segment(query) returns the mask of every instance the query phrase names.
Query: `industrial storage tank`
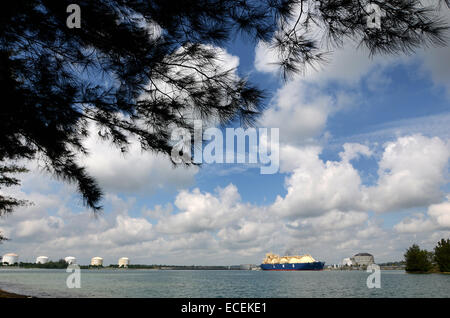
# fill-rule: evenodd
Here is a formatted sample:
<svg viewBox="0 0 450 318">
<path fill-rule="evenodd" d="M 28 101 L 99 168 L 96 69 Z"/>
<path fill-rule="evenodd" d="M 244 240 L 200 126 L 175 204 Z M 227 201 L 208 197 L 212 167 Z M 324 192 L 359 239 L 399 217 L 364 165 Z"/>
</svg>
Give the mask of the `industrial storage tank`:
<svg viewBox="0 0 450 318">
<path fill-rule="evenodd" d="M 280 259 L 281 258 L 277 255 L 272 253 L 268 253 L 267 252 L 266 257 L 263 262 L 263 263 L 268 264 L 275 264 L 279 263 Z"/>
<path fill-rule="evenodd" d="M 47 256 L 40 256 L 36 258 L 36 264 L 44 264 L 48 263 L 49 259 Z"/>
<path fill-rule="evenodd" d="M 18 255 L 13 253 L 8 253 L 4 255 L 3 255 L 2 259 L 2 263 L 5 264 L 9 265 L 13 265 L 17 263 L 18 263 Z"/>
<path fill-rule="evenodd" d="M 119 259 L 118 264 L 119 267 L 128 267 L 128 266 L 130 263 L 129 258 L 125 257 L 123 257 Z"/>
<path fill-rule="evenodd" d="M 93 257 L 91 260 L 91 264 L 89 265 L 94 266 L 103 266 L 103 258 L 99 257 Z"/>
<path fill-rule="evenodd" d="M 295 263 L 301 263 L 301 257 L 297 256 L 294 256 L 290 258 L 289 261 L 290 264 Z"/>
<path fill-rule="evenodd" d="M 76 258 L 72 256 L 66 256 L 68 257 L 64 257 L 66 258 L 64 259 L 67 264 L 76 264 Z"/>
<path fill-rule="evenodd" d="M 306 254 L 300 257 L 300 263 L 313 263 L 317 261 L 311 256 L 312 255 Z"/>
<path fill-rule="evenodd" d="M 280 264 L 284 264 L 289 263 L 289 257 L 281 257 L 279 261 Z"/>
<path fill-rule="evenodd" d="M 344 258 L 342 262 L 342 265 L 345 266 L 352 266 L 353 264 L 350 258 Z"/>
</svg>

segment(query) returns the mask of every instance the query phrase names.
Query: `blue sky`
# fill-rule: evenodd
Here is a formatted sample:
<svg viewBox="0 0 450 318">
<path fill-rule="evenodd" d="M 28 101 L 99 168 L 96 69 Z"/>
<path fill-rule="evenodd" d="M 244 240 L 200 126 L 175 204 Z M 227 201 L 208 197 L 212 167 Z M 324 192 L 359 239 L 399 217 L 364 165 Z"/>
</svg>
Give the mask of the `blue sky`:
<svg viewBox="0 0 450 318">
<path fill-rule="evenodd" d="M 32 260 L 41 254 L 56 259 L 72 254 L 85 264 L 94 256 L 102 256 L 108 264 L 123 256 L 129 256 L 132 263 L 199 264 L 222 264 L 259 263 L 267 252 L 283 253 L 288 250 L 303 254 L 308 253 L 328 263 L 334 263 L 359 252 L 371 252 L 378 262 L 400 260 L 406 248 L 416 242 L 430 250 L 439 239 L 450 235 L 450 213 L 448 173 L 450 126 L 450 67 L 447 59 L 450 55 L 449 47 L 420 50 L 410 56 L 379 56 L 369 59 L 367 53 L 348 44 L 331 55 L 329 63 L 316 72 L 310 71 L 283 82 L 270 65 L 271 52 L 242 39 L 237 40 L 223 48 L 229 66 L 238 61 L 238 76 L 249 76 L 250 80 L 268 93 L 268 108 L 261 117 L 258 127 L 275 127 L 280 129 L 280 172 L 272 175 L 262 175 L 259 168 L 241 164 L 211 164 L 196 168 L 173 168 L 167 158 L 143 153 L 135 146 L 124 158 L 118 151 L 92 138 L 86 142 L 92 155 L 81 159 L 105 190 L 104 212 L 96 218 L 83 207 L 73 187 L 54 180 L 39 169 L 38 163 L 30 163 L 31 172 L 24 178 L 22 187 L 11 190 L 14 194 L 32 200 L 35 204 L 0 220 L 0 230 L 12 239 L 0 246 L 0 252 L 17 252 L 23 260 Z"/>
</svg>

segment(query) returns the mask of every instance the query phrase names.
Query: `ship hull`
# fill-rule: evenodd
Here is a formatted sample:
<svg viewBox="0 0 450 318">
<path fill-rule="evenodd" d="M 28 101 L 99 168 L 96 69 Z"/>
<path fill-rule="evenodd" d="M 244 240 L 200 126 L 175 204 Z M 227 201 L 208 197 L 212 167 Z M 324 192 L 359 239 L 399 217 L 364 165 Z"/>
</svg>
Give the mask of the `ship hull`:
<svg viewBox="0 0 450 318">
<path fill-rule="evenodd" d="M 322 270 L 324 267 L 325 263 L 323 262 L 313 262 L 311 263 L 296 263 L 274 264 L 261 264 L 260 266 L 262 270 L 281 271 L 293 271 L 314 270 Z"/>
</svg>

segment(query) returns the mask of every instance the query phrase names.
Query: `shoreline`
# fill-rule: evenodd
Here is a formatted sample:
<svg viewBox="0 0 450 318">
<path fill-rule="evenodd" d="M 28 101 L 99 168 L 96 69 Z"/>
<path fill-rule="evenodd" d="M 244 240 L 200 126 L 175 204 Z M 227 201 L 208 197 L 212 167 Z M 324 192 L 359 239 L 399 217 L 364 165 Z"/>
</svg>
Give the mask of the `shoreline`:
<svg viewBox="0 0 450 318">
<path fill-rule="evenodd" d="M 0 289 L 0 298 L 35 298 L 35 297 L 19 294 L 9 292 L 5 291 L 2 289 Z"/>
</svg>

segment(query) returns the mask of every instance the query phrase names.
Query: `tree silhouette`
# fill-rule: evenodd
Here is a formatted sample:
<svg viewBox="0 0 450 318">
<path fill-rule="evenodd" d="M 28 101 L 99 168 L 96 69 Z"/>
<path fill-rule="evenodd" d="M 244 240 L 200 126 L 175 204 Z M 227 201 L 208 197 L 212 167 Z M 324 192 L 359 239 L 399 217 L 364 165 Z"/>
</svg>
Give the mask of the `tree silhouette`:
<svg viewBox="0 0 450 318">
<path fill-rule="evenodd" d="M 432 267 L 432 254 L 426 250 L 421 250 L 419 246 L 414 243 L 406 252 L 404 255 L 406 264 L 405 270 L 408 272 L 428 272 Z"/>
<path fill-rule="evenodd" d="M 441 239 L 437 244 L 434 250 L 435 261 L 439 267 L 440 272 L 450 272 L 450 239 Z"/>
<path fill-rule="evenodd" d="M 28 172 L 24 167 L 20 167 L 16 165 L 10 165 L 8 166 L 0 166 L 0 188 L 4 187 L 8 187 L 16 185 L 20 185 L 20 181 L 16 178 L 9 176 L 9 174 L 14 174 Z M 7 196 L 0 195 L 0 216 L 4 214 L 12 212 L 16 207 L 27 204 L 25 200 L 18 200 L 14 198 Z"/>
<path fill-rule="evenodd" d="M 0 165 L 0 189 L 2 188 L 20 185 L 20 181 L 16 178 L 11 176 L 10 174 L 24 173 L 28 170 L 23 167 L 20 167 L 13 164 L 8 166 L 4 165 Z M 0 192 L 0 216 L 10 213 L 16 208 L 28 204 L 27 200 L 21 200 L 14 198 L 10 196 L 2 195 Z M 0 242 L 8 239 L 0 233 Z"/>
<path fill-rule="evenodd" d="M 254 41 L 264 41 L 278 52 L 280 70 L 284 78 L 303 69 L 305 65 L 322 61 L 329 48 L 341 46 L 346 38 L 353 39 L 369 49 L 371 54 L 410 52 L 419 46 L 444 44 L 447 27 L 434 7 L 424 7 L 419 0 L 370 1 L 379 6 L 383 13 L 381 28 L 367 28 L 368 13 L 366 0 L 156 0 L 121 0 L 75 1 L 81 9 L 81 28 L 68 28 L 66 7 L 74 0 L 14 0 L 2 5 L 0 12 L 0 88 L 3 101 L 0 110 L 0 161 L 43 159 L 46 169 L 62 180 L 76 184 L 87 206 L 95 211 L 101 209 L 102 191 L 78 160 L 78 156 L 89 154 L 82 142 L 89 136 L 89 125 L 94 122 L 99 135 L 125 152 L 132 138 L 137 138 L 143 150 L 171 154 L 170 131 L 175 126 L 193 130 L 193 119 L 213 121 L 222 125 L 237 121 L 243 126 L 252 125 L 264 106 L 264 93 L 242 76 L 237 76 L 235 70 L 223 68 L 219 48 L 241 34 Z M 18 205 L 0 196 L 3 209 L 9 210 Z M 319 39 L 312 35 L 318 28 L 325 35 Z"/>
</svg>

